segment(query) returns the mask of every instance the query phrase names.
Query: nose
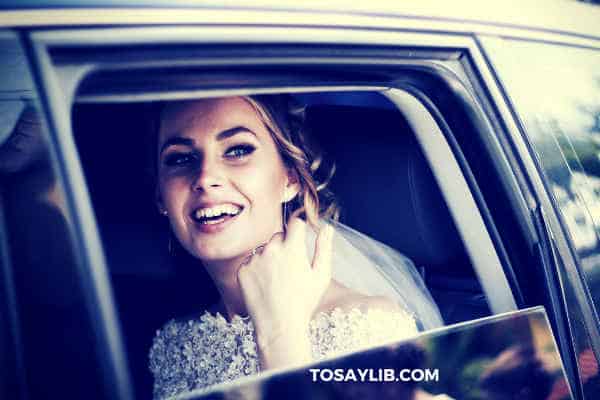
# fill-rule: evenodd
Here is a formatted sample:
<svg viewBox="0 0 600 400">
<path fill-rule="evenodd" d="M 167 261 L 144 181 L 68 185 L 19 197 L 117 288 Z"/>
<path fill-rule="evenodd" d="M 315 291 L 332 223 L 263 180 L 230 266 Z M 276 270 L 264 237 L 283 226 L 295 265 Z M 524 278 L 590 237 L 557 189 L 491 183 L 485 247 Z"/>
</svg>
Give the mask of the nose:
<svg viewBox="0 0 600 400">
<path fill-rule="evenodd" d="M 210 160 L 206 156 L 196 172 L 196 175 L 192 181 L 192 191 L 205 191 L 210 188 L 214 188 L 222 186 L 223 178 L 223 172 L 216 160 Z"/>
</svg>

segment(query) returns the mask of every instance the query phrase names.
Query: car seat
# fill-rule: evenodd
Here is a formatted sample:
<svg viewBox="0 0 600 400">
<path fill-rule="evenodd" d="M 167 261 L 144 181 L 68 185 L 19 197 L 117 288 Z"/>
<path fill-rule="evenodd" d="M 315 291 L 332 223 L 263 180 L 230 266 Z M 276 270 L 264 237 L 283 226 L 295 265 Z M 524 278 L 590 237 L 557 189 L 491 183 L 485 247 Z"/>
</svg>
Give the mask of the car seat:
<svg viewBox="0 0 600 400">
<path fill-rule="evenodd" d="M 336 161 L 336 172 L 331 181 L 331 187 L 342 206 L 342 222 L 379 240 L 406 255 L 416 264 L 439 307 L 446 324 L 472 319 L 490 314 L 484 295 L 439 188 L 424 156 L 408 124 L 397 110 L 349 106 L 321 105 L 310 108 L 307 112 L 307 122 L 326 153 L 326 157 Z"/>
</svg>

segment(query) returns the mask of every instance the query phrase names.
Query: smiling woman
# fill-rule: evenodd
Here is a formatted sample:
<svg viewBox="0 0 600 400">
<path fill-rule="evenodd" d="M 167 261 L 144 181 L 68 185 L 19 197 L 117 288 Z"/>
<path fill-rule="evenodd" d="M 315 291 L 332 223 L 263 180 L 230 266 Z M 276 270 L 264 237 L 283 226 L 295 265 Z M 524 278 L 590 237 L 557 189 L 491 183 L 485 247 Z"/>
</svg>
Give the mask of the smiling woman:
<svg viewBox="0 0 600 400">
<path fill-rule="evenodd" d="M 156 335 L 150 354 L 150 367 L 155 377 L 154 396 L 160 398 L 230 380 L 271 368 L 284 368 L 415 335 L 421 327 L 441 324 L 439 313 L 410 261 L 389 248 L 336 222 L 337 207 L 322 175 L 329 178 L 332 170 L 323 174 L 322 159 L 311 143 L 292 101 L 286 95 L 208 99 L 165 104 L 161 112 L 157 149 L 157 202 L 160 213 L 166 217 L 177 242 L 209 273 L 221 299 L 200 318 L 171 321 Z M 402 293 L 420 306 L 412 310 L 406 301 L 398 301 L 357 291 L 332 277 L 333 264 L 341 264 L 350 271 L 363 271 L 377 259 L 387 259 L 407 277 Z"/>
<path fill-rule="evenodd" d="M 290 171 L 286 169 L 273 139 L 248 102 L 240 98 L 181 103 L 167 106 L 162 115 L 159 139 L 162 150 L 159 155 L 158 172 L 158 193 L 159 209 L 168 215 L 173 231 L 184 248 L 193 255 L 202 260 L 205 266 L 214 273 L 228 268 L 220 266 L 224 262 L 233 265 L 239 265 L 248 250 L 254 248 L 267 241 L 276 232 L 280 231 L 282 224 L 281 205 L 285 191 L 289 197 L 293 198 L 296 184 Z M 232 216 L 220 214 L 222 206 L 234 211 Z M 208 264 L 217 263 L 214 268 Z"/>
</svg>

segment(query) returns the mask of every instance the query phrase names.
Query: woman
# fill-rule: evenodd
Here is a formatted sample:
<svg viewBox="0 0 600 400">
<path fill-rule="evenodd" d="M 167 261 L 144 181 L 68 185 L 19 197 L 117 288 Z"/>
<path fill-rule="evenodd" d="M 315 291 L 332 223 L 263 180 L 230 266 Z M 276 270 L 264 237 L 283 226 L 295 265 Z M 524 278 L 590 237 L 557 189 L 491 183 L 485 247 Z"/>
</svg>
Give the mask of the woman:
<svg viewBox="0 0 600 400">
<path fill-rule="evenodd" d="M 284 96 L 257 96 L 198 100 L 168 104 L 161 113 L 158 144 L 157 202 L 160 212 L 167 217 L 174 235 L 183 248 L 199 261 L 211 277 L 220 294 L 220 302 L 200 318 L 170 322 L 158 332 L 150 353 L 150 366 L 155 378 L 154 397 L 160 398 L 225 381 L 267 369 L 293 366 L 341 353 L 415 335 L 426 314 L 438 323 L 440 315 L 421 282 L 415 278 L 410 263 L 388 248 L 339 224 L 326 221 L 336 215 L 336 207 L 319 176 L 320 159 L 311 148 L 299 117 Z M 365 244 L 381 253 L 375 257 L 390 260 L 404 277 L 405 297 L 411 297 L 415 307 L 403 306 L 382 296 L 370 296 L 349 288 L 332 277 L 332 268 L 356 265 L 356 257 L 348 257 L 348 249 L 356 249 Z M 341 261 L 336 261 L 337 254 L 346 254 Z"/>
</svg>

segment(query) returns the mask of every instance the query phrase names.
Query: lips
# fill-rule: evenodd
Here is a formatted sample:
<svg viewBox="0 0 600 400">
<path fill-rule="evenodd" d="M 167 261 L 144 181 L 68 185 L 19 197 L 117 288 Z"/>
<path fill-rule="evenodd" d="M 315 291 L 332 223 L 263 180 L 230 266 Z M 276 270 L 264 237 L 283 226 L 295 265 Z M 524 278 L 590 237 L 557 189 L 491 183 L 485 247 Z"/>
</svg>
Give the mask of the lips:
<svg viewBox="0 0 600 400">
<path fill-rule="evenodd" d="M 239 205 L 231 203 L 219 203 L 221 204 L 204 205 L 193 210 L 190 215 L 191 219 L 194 221 L 200 230 L 207 233 L 211 233 L 219 231 L 240 215 L 243 210 L 243 207 Z"/>
</svg>

